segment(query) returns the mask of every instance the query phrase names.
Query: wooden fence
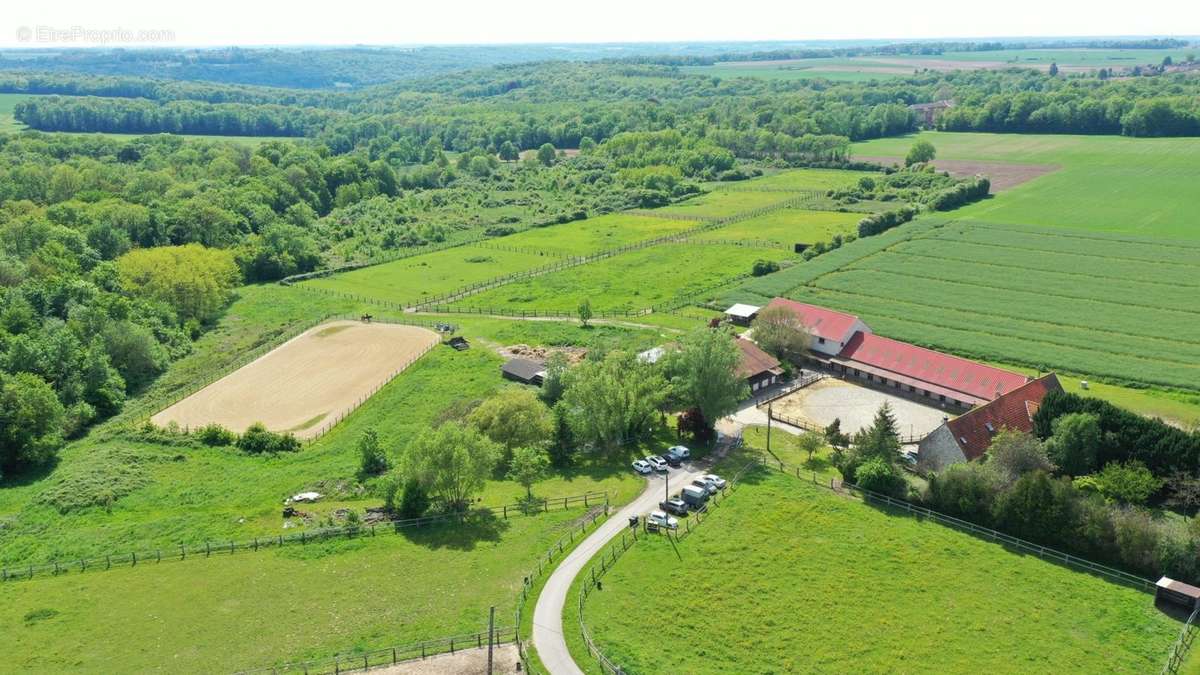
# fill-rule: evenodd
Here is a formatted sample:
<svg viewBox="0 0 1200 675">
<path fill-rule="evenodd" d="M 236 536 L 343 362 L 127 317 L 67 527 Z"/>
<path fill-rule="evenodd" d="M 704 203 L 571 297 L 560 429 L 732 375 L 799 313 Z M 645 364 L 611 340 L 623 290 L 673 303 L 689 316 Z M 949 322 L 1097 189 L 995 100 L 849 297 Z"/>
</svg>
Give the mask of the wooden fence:
<svg viewBox="0 0 1200 675">
<path fill-rule="evenodd" d="M 1197 632 L 1196 624 L 1198 616 L 1200 616 L 1200 607 L 1197 607 L 1191 614 L 1181 629 L 1179 636 L 1170 649 L 1167 661 L 1162 670 L 1160 675 L 1177 675 L 1188 654 Z"/>
<path fill-rule="evenodd" d="M 761 408 L 770 404 L 774 401 L 789 395 L 794 392 L 827 377 L 827 375 L 817 372 L 810 372 L 783 385 L 782 387 L 762 396 L 756 397 L 756 407 Z"/>
<path fill-rule="evenodd" d="M 516 627 L 497 627 L 489 631 L 484 631 L 438 638 L 359 653 L 335 656 L 327 658 L 252 669 L 237 672 L 247 675 L 263 673 L 281 674 L 292 673 L 303 673 L 307 675 L 339 674 L 399 664 L 408 661 L 421 660 L 441 654 L 452 654 L 460 650 L 482 648 L 490 644 L 501 645 L 514 642 L 518 639 Z"/>
<path fill-rule="evenodd" d="M 608 492 L 589 492 L 580 495 L 477 508 L 469 511 L 440 513 L 413 519 L 396 519 L 377 524 L 367 524 L 303 530 L 295 534 L 260 537 L 239 541 L 207 541 L 200 545 L 179 544 L 170 548 L 116 553 L 98 557 L 67 560 L 55 560 L 45 563 L 0 568 L 0 581 L 4 582 L 31 579 L 39 575 L 58 575 L 75 572 L 106 570 L 116 567 L 135 567 L 200 557 L 208 558 L 215 556 L 282 548 L 286 546 L 307 544 L 337 538 L 373 537 L 380 533 L 392 532 L 398 534 L 406 529 L 447 522 L 466 523 L 470 518 L 493 517 L 504 518 L 546 512 L 553 508 L 565 509 L 580 505 L 586 508 L 603 505 L 607 510 Z"/>
</svg>

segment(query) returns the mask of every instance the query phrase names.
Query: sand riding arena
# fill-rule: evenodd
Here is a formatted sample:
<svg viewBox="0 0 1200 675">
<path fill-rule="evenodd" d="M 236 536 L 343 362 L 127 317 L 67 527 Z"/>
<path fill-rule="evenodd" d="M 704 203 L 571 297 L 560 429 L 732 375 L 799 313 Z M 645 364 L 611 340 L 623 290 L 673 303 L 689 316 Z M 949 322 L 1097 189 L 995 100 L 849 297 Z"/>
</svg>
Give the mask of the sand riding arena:
<svg viewBox="0 0 1200 675">
<path fill-rule="evenodd" d="M 294 433 L 298 438 L 309 439 L 322 434 L 398 374 L 439 343 L 440 337 L 431 330 L 412 326 L 344 320 L 326 323 L 310 329 L 243 367 L 154 415 L 150 420 L 160 427 L 173 422 L 181 427 L 193 429 L 213 422 L 239 433 L 257 421 L 273 431 Z"/>
</svg>

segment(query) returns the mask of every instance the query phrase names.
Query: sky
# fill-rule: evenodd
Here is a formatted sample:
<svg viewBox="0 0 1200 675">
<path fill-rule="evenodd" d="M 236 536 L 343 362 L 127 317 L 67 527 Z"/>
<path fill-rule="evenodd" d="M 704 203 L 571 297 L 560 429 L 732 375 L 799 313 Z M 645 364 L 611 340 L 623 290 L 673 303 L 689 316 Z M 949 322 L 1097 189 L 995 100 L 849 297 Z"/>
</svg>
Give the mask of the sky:
<svg viewBox="0 0 1200 675">
<path fill-rule="evenodd" d="M 1003 3 L 974 3 L 961 0 L 859 0 L 852 2 L 820 2 L 797 0 L 445 0 L 431 2 L 347 0 L 320 2 L 265 0 L 203 0 L 195 3 L 166 0 L 47 0 L 26 3 L 11 0 L 0 17 L 0 47 L 81 47 L 119 44 L 197 46 L 243 45 L 450 44 L 575 42 L 607 42 L 955 38 L 1010 36 L 1200 35 L 1200 0 L 1160 0 L 1139 10 L 1076 0 L 1008 0 Z"/>
</svg>

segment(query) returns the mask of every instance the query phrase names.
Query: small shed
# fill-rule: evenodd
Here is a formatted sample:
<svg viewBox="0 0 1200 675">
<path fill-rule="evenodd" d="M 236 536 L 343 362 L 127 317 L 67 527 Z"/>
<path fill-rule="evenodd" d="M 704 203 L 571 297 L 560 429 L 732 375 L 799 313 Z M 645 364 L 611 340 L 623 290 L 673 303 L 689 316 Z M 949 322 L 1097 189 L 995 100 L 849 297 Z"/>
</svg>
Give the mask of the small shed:
<svg viewBox="0 0 1200 675">
<path fill-rule="evenodd" d="M 1189 611 L 1195 611 L 1200 605 L 1200 588 L 1163 576 L 1156 584 L 1156 602 L 1163 601 L 1182 606 Z"/>
<path fill-rule="evenodd" d="M 544 365 L 540 362 L 521 358 L 513 358 L 501 365 L 501 373 L 504 378 L 522 383 L 540 386 L 543 382 L 546 373 Z"/>
<path fill-rule="evenodd" d="M 446 344 L 456 350 L 460 351 L 464 351 L 470 348 L 470 345 L 467 339 L 461 336 L 455 336 L 448 340 Z"/>
<path fill-rule="evenodd" d="M 749 326 L 756 317 L 761 308 L 760 307 L 741 303 L 737 303 L 727 309 L 724 313 L 728 320 L 736 325 L 745 326 Z"/>
</svg>

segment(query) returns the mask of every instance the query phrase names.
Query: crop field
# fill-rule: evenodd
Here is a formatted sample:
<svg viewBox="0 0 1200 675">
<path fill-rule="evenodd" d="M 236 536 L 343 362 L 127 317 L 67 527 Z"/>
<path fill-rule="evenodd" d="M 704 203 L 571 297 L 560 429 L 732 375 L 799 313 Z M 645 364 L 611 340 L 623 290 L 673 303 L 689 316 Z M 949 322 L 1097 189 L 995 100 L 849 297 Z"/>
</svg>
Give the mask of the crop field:
<svg viewBox="0 0 1200 675">
<path fill-rule="evenodd" d="M 0 583 L 0 661 L 6 669 L 36 672 L 226 672 L 385 647 L 448 635 L 486 631 L 489 606 L 495 606 L 499 625 L 512 625 L 517 590 L 534 562 L 586 511 L 581 507 L 527 516 L 480 518 L 461 524 L 436 525 L 425 528 L 260 551 L 199 557 L 52 577 Z"/>
<path fill-rule="evenodd" d="M 0 133 L 19 131 L 24 128 L 24 125 L 16 121 L 13 117 L 14 108 L 17 103 L 29 97 L 29 95 L 24 94 L 4 93 L 0 93 Z"/>
<path fill-rule="evenodd" d="M 858 313 L 879 333 L 997 361 L 1015 361 L 1136 382 L 1194 389 L 1200 375 L 1200 283 L 1200 245 L 1063 230 L 958 222 L 852 261 L 815 278 L 791 293 L 793 297 Z"/>
<path fill-rule="evenodd" d="M 828 211 L 816 211 L 794 208 L 784 208 L 756 217 L 704 232 L 695 237 L 695 241 L 716 240 L 741 240 L 770 241 L 789 248 L 796 243 L 812 244 L 821 241 L 830 242 L 835 235 L 855 233 L 863 214 Z"/>
<path fill-rule="evenodd" d="M 533 250 L 540 250 L 556 256 L 581 256 L 673 234 L 695 227 L 696 223 L 690 221 L 621 213 L 614 213 L 565 224 L 527 230 L 493 240 L 494 244 Z"/>
<path fill-rule="evenodd" d="M 743 189 L 741 190 L 718 190 L 707 193 L 677 204 L 655 209 L 655 213 L 663 214 L 667 216 L 687 216 L 706 220 L 726 217 L 781 203 L 797 196 L 782 192 L 772 192 Z M 756 184 L 752 181 L 739 184 L 747 187 Z"/>
<path fill-rule="evenodd" d="M 415 256 L 308 281 L 301 283 L 312 287 L 360 296 L 364 298 L 399 303 L 415 302 L 472 284 L 554 263 L 560 258 L 528 252 L 503 250 L 468 245 Z"/>
<path fill-rule="evenodd" d="M 1167 138 L 1161 139 L 1094 136 L 926 132 L 916 136 L 890 138 L 854 144 L 855 156 L 903 156 L 916 138 L 928 139 L 937 147 L 938 159 L 1027 163 L 1043 165 L 1058 165 L 1062 168 L 1008 190 L 1003 195 L 956 210 L 954 216 L 990 222 L 1016 223 L 1179 239 L 1200 239 L 1200 227 L 1196 223 L 1194 202 L 1179 196 L 1192 193 L 1200 182 L 1200 138 Z"/>
<path fill-rule="evenodd" d="M 382 323 L 367 324 L 354 321 L 337 321 L 316 326 L 256 360 L 160 412 L 151 419 L 155 425 L 164 426 L 173 423 L 185 429 L 215 423 L 239 433 L 259 421 L 272 431 L 293 433 L 300 438 L 313 438 L 349 412 L 441 340 L 436 333 L 426 328 Z"/>
<path fill-rule="evenodd" d="M 761 471 L 751 475 L 695 532 L 674 547 L 666 537 L 651 537 L 625 553 L 604 578 L 603 590 L 591 593 L 583 611 L 593 637 L 610 658 L 630 672 L 736 672 L 749 662 L 767 672 L 987 672 L 996 673 L 1063 672 L 1156 673 L 1180 625 L 1156 609 L 1151 595 L 1030 556 L 1014 554 L 1003 547 L 929 521 L 868 506 L 784 474 Z M 577 662 L 594 669 L 594 661 L 577 652 Z M 690 649 L 663 649 L 663 645 L 701 645 Z"/>
<path fill-rule="evenodd" d="M 486 308 L 560 310 L 570 313 L 584 300 L 589 300 L 594 310 L 619 311 L 638 311 L 676 298 L 709 290 L 740 275 L 749 274 L 755 261 L 760 259 L 781 261 L 792 257 L 791 252 L 777 249 L 698 243 L 684 244 L 665 244 L 626 253 L 566 270 L 519 281 L 467 297 L 454 304 L 467 307 Z"/>
</svg>

